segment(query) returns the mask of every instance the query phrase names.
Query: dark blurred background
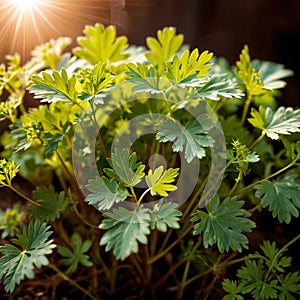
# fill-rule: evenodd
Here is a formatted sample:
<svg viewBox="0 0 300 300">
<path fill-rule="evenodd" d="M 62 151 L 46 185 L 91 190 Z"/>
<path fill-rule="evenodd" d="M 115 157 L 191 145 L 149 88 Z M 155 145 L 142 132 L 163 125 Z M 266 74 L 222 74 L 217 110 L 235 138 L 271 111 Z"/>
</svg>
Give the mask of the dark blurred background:
<svg viewBox="0 0 300 300">
<path fill-rule="evenodd" d="M 155 35 L 157 30 L 165 26 L 176 26 L 179 32 L 185 34 L 185 42 L 202 50 L 210 50 L 217 56 L 222 56 L 228 59 L 231 64 L 235 63 L 244 44 L 249 44 L 251 57 L 281 63 L 295 72 L 294 76 L 287 79 L 288 85 L 283 91 L 281 103 L 285 105 L 299 106 L 300 102 L 299 92 L 300 80 L 300 0 L 294 0 L 154 0 L 98 0 L 66 1 L 48 0 L 52 5 L 51 10 L 43 13 L 48 19 L 48 23 L 38 25 L 40 29 L 44 27 L 44 32 L 37 37 L 38 30 L 29 30 L 25 22 L 13 36 L 22 35 L 19 45 L 14 37 L 14 49 L 11 48 L 13 38 L 11 33 L 5 38 L 4 24 L 8 16 L 4 16 L 4 10 L 0 11 L 0 48 L 1 61 L 4 61 L 4 54 L 17 51 L 22 52 L 24 61 L 28 57 L 34 45 L 59 36 L 71 36 L 75 40 L 76 36 L 81 35 L 84 25 L 100 22 L 106 25 L 115 24 L 120 34 L 126 34 L 132 44 L 144 45 L 146 36 Z"/>
</svg>

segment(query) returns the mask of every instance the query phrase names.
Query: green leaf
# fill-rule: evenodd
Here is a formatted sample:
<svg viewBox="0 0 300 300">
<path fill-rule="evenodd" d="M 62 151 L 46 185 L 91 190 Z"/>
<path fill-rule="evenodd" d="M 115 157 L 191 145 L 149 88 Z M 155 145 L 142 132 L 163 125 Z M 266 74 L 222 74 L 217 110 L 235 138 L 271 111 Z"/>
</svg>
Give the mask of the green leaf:
<svg viewBox="0 0 300 300">
<path fill-rule="evenodd" d="M 251 113 L 252 117 L 247 120 L 255 127 L 262 130 L 262 134 L 266 134 L 270 138 L 275 140 L 279 139 L 279 135 L 290 135 L 291 133 L 300 132 L 300 109 L 294 109 L 290 107 L 287 108 L 283 107 L 279 107 L 275 112 L 269 107 L 265 108 L 260 106 L 258 111 L 252 107 Z"/>
<path fill-rule="evenodd" d="M 59 133 L 52 134 L 51 132 L 45 132 L 42 138 L 43 138 L 44 142 L 44 154 L 45 156 L 49 156 L 53 154 L 52 153 L 58 149 L 58 145 L 63 141 L 65 137 L 70 131 L 72 127 L 69 121 L 67 121 L 63 126 L 62 124 L 62 128 L 60 128 Z"/>
<path fill-rule="evenodd" d="M 236 75 L 242 82 L 248 95 L 253 95 L 251 96 L 260 95 L 265 93 L 268 91 L 264 88 L 264 84 L 261 79 L 261 73 L 259 70 L 257 73 L 251 65 L 251 61 L 249 53 L 249 49 L 247 45 L 246 44 L 240 55 L 240 59 L 241 60 L 236 63 L 236 68 L 235 73 Z"/>
<path fill-rule="evenodd" d="M 74 273 L 76 270 L 79 264 L 81 264 L 86 267 L 90 267 L 94 264 L 89 260 L 89 255 L 85 254 L 90 248 L 92 244 L 92 240 L 87 240 L 83 242 L 82 239 L 79 234 L 75 233 L 73 233 L 71 237 L 71 243 L 70 243 L 73 251 L 72 252 L 69 248 L 62 246 L 58 246 L 58 253 L 65 258 L 60 260 L 63 265 L 69 266 L 66 272 L 68 274 Z"/>
<path fill-rule="evenodd" d="M 31 53 L 33 58 L 25 65 L 26 69 L 30 68 L 35 72 L 46 67 L 57 70 L 62 66 L 65 60 L 69 58 L 70 53 L 62 54 L 68 46 L 72 43 L 72 39 L 68 37 L 59 37 L 56 39 L 51 39 L 47 42 L 34 48 L 34 49 Z"/>
<path fill-rule="evenodd" d="M 129 63 L 127 66 L 129 70 L 125 73 L 129 76 L 126 80 L 134 84 L 132 91 L 135 92 L 141 92 L 160 93 L 166 89 L 170 84 L 166 81 L 164 81 L 162 77 L 158 75 L 156 69 L 152 66 L 145 63 L 136 63 L 138 64 Z"/>
<path fill-rule="evenodd" d="M 281 179 L 273 180 L 275 181 L 264 180 L 255 186 L 256 191 L 255 196 L 261 199 L 261 204 L 263 208 L 269 207 L 269 211 L 272 211 L 272 216 L 278 218 L 279 222 L 283 223 L 284 222 L 288 224 L 291 220 L 291 216 L 297 217 L 299 216 L 300 200 L 300 185 L 295 181 L 297 177 L 296 175 L 290 175 Z"/>
<path fill-rule="evenodd" d="M 257 262 L 254 260 L 247 260 L 246 265 L 239 269 L 237 275 L 240 279 L 240 284 L 242 287 L 242 293 L 244 294 L 251 293 L 255 299 L 278 299 L 278 294 L 276 289 L 278 282 L 277 280 L 272 280 L 266 281 L 264 277 L 266 271 L 265 270 L 262 260 L 260 260 Z"/>
<path fill-rule="evenodd" d="M 17 285 L 26 277 L 30 279 L 34 279 L 34 267 L 40 268 L 49 264 L 49 262 L 46 255 L 52 253 L 52 250 L 55 246 L 52 240 L 48 240 L 48 239 L 52 232 L 48 230 L 51 228 L 37 219 L 34 223 L 30 222 L 28 226 L 28 231 L 24 226 L 22 234 L 20 234 L 12 241 L 16 246 L 8 244 L 0 246 L 1 259 L 0 257 L 0 280 L 4 282 L 6 292 L 12 293 Z"/>
<path fill-rule="evenodd" d="M 244 94 L 237 86 L 236 84 L 231 81 L 227 74 L 223 74 L 219 75 L 217 74 L 211 76 L 206 84 L 197 89 L 196 93 L 195 93 L 194 97 L 204 98 L 216 101 L 220 100 L 222 98 L 240 98 L 245 95 Z"/>
<path fill-rule="evenodd" d="M 281 285 L 282 286 L 279 286 L 280 293 L 278 299 L 281 300 L 296 300 L 296 296 L 295 294 L 299 295 L 300 291 L 300 273 L 298 272 L 294 272 L 292 273 L 286 273 L 282 276 L 280 281 Z M 294 295 L 291 293 L 295 293 Z"/>
<path fill-rule="evenodd" d="M 148 188 L 149 187 L 151 195 L 155 195 L 166 196 L 168 195 L 168 192 L 173 191 L 177 189 L 176 185 L 170 184 L 170 183 L 174 182 L 176 177 L 178 176 L 178 172 L 179 168 L 174 169 L 170 168 L 164 171 L 164 167 L 160 166 L 153 171 L 151 168 L 148 173 L 145 177 Z"/>
<path fill-rule="evenodd" d="M 95 179 L 90 179 L 88 182 L 87 188 L 91 193 L 84 200 L 91 205 L 97 205 L 98 210 L 106 210 L 111 208 L 114 204 L 125 200 L 128 196 L 128 192 L 126 188 L 119 184 L 114 180 L 110 180 L 103 176 Z"/>
<path fill-rule="evenodd" d="M 94 65 L 100 62 L 115 62 L 126 59 L 129 55 L 123 52 L 128 46 L 127 40 L 126 36 L 116 37 L 117 34 L 115 26 L 109 26 L 105 28 L 102 24 L 97 23 L 95 26 L 86 26 L 84 30 L 85 36 L 77 38 L 77 42 L 81 47 L 74 49 L 73 53 L 80 58 L 84 59 Z"/>
<path fill-rule="evenodd" d="M 276 248 L 276 243 L 274 242 L 270 243 L 270 241 L 263 241 L 263 243 L 261 246 L 262 251 L 266 259 L 265 258 L 265 263 L 267 267 L 275 273 L 278 272 L 284 273 L 286 268 L 291 266 L 291 257 L 284 257 L 283 254 L 284 251 Z"/>
<path fill-rule="evenodd" d="M 179 58 L 176 54 L 173 58 L 171 62 L 166 62 L 166 77 L 172 81 L 178 84 L 182 87 L 191 86 L 196 86 L 203 82 L 203 78 L 199 78 L 208 75 L 211 64 L 208 63 L 212 59 L 213 54 L 206 51 L 202 52 L 200 56 L 198 49 L 194 49 L 191 53 L 187 48 L 182 54 Z"/>
<path fill-rule="evenodd" d="M 182 216 L 182 212 L 176 209 L 178 205 L 175 203 L 170 202 L 164 203 L 163 199 L 161 199 L 154 207 L 152 211 L 151 209 L 150 216 L 151 219 L 150 222 L 151 229 L 157 228 L 159 231 L 166 232 L 168 227 L 177 229 L 180 228 L 179 219 L 180 221 L 180 216 Z"/>
<path fill-rule="evenodd" d="M 141 162 L 137 163 L 137 156 L 135 152 L 134 152 L 129 155 L 128 151 L 125 149 L 119 150 L 121 149 L 117 149 L 111 154 L 111 158 L 107 159 L 112 168 L 105 168 L 104 171 L 108 176 L 116 180 L 121 182 L 124 186 L 131 187 L 135 186 L 141 181 L 145 174 L 144 171 L 145 166 L 140 163 Z"/>
<path fill-rule="evenodd" d="M 234 197 L 232 198 L 228 197 L 220 203 L 218 195 L 216 196 L 206 205 L 207 213 L 203 211 L 199 210 L 195 213 L 193 215 L 191 222 L 201 221 L 199 223 L 195 224 L 193 233 L 194 235 L 203 234 L 203 243 L 205 248 L 217 244 L 219 251 L 222 252 L 232 250 L 241 252 L 243 248 L 248 249 L 248 238 L 241 232 L 250 232 L 255 227 L 255 223 L 247 218 L 251 215 L 245 210 L 241 208 L 245 202 Z"/>
<path fill-rule="evenodd" d="M 93 101 L 103 102 L 103 98 L 107 90 L 114 82 L 114 78 L 109 69 L 106 63 L 98 63 L 92 68 L 80 69 L 76 75 L 77 79 L 81 83 L 82 89 L 80 98 L 85 101 L 93 100 Z"/>
<path fill-rule="evenodd" d="M 150 216 L 147 209 L 140 207 L 134 210 L 128 210 L 125 208 L 121 207 L 117 209 L 114 209 L 112 213 L 108 213 L 104 214 L 104 218 L 102 222 L 99 227 L 101 229 L 107 230 L 102 237 L 100 241 L 100 245 L 106 245 L 105 250 L 109 252 L 112 248 L 115 256 L 118 259 L 124 260 L 126 258 L 132 253 L 138 253 L 138 242 L 143 244 L 147 244 L 147 236 L 150 232 L 149 226 Z"/>
<path fill-rule="evenodd" d="M 188 121 L 185 126 L 184 126 L 175 120 L 169 118 L 162 121 L 163 122 L 157 126 L 158 132 L 156 135 L 156 139 L 162 142 L 173 142 L 172 149 L 176 152 L 183 151 L 187 162 L 191 162 L 193 158 L 198 157 L 196 158 L 202 159 L 206 154 L 204 147 L 210 147 L 213 141 L 211 137 L 207 136 L 206 131 L 199 123 L 196 119 L 193 118 Z"/>
<path fill-rule="evenodd" d="M 261 74 L 260 79 L 263 83 L 263 88 L 266 89 L 270 90 L 283 88 L 286 84 L 286 82 L 280 79 L 293 75 L 293 71 L 289 70 L 290 69 L 285 69 L 283 65 L 270 62 L 266 61 L 253 60 L 252 62 L 251 60 L 251 65 L 254 69 L 256 72 L 260 72 Z"/>
<path fill-rule="evenodd" d="M 76 87 L 77 82 L 76 78 L 74 74 L 69 78 L 66 71 L 63 67 L 60 72 L 54 70 L 51 74 L 43 71 L 41 76 L 32 76 L 32 80 L 33 84 L 28 88 L 30 92 L 35 94 L 34 98 L 40 98 L 44 99 L 40 102 L 46 102 L 50 103 L 60 101 L 71 103 L 77 103 L 79 94 Z"/>
<path fill-rule="evenodd" d="M 176 29 L 173 27 L 167 27 L 162 30 L 158 30 L 157 35 L 157 39 L 152 37 L 147 37 L 146 42 L 147 46 L 151 51 L 145 53 L 146 58 L 150 61 L 159 66 L 161 73 L 165 68 L 164 64 L 173 57 L 182 45 L 184 38 L 182 34 L 176 35 Z"/>
<path fill-rule="evenodd" d="M 228 279 L 224 279 L 222 283 L 223 289 L 229 294 L 224 296 L 222 299 L 223 300 L 242 300 L 244 299 L 243 296 L 242 296 L 237 293 L 240 293 L 242 288 L 240 287 L 242 286 L 238 285 L 236 281 L 232 281 Z"/>
<path fill-rule="evenodd" d="M 37 188 L 34 192 L 35 200 L 36 198 L 36 203 L 41 204 L 38 206 L 32 204 L 28 207 L 28 211 L 30 218 L 35 219 L 39 218 L 46 221 L 46 222 L 50 221 L 54 221 L 56 219 L 60 217 L 60 213 L 65 209 L 68 204 L 68 202 L 65 197 L 65 193 L 61 192 L 57 195 L 52 184 L 48 187 L 41 186 Z"/>
</svg>

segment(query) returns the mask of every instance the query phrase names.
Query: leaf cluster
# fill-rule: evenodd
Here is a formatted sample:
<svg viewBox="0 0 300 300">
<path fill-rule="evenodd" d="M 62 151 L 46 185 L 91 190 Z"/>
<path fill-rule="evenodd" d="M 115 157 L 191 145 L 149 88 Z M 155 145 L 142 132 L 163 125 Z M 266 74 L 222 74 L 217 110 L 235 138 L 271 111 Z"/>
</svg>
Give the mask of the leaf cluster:
<svg viewBox="0 0 300 300">
<path fill-rule="evenodd" d="M 68 38 L 58 38 L 35 48 L 29 61 L 22 66 L 20 55 L 8 56 L 8 66 L 0 64 L 0 120 L 8 119 L 10 125 L 1 137 L 0 184 L 26 201 L 28 205 L 10 204 L 11 200 L 4 192 L 2 197 L 9 200 L 0 211 L 0 229 L 2 233 L 0 251 L 0 279 L 6 291 L 11 293 L 24 278 L 34 278 L 34 269 L 48 266 L 71 285 L 90 298 L 146 297 L 150 286 L 153 297 L 170 297 L 183 300 L 186 295 L 209 298 L 215 289 L 218 294 L 226 292 L 224 299 L 242 299 L 249 296 L 255 299 L 295 299 L 299 293 L 300 274 L 292 268 L 291 257 L 286 254 L 288 247 L 299 240 L 300 234 L 278 249 L 275 242 L 264 241 L 260 251 L 253 253 L 250 232 L 264 228 L 261 212 L 268 214 L 274 219 L 274 226 L 291 226 L 293 220 L 299 217 L 300 110 L 296 108 L 277 106 L 278 91 L 285 86 L 284 78 L 293 74 L 282 65 L 251 59 L 249 47 L 244 47 L 236 64 L 232 68 L 225 59 L 217 59 L 209 50 L 190 49 L 184 43 L 184 37 L 172 26 L 158 31 L 156 37 L 147 37 L 144 47 L 129 46 L 126 36 L 117 36 L 116 27 L 97 24 L 84 28 L 84 35 L 77 39 L 78 46 L 70 51 L 65 51 L 72 41 Z M 24 94 L 31 92 L 38 106 L 29 108 L 24 108 Z M 233 264 L 238 271 L 235 277 L 226 272 Z M 124 279 L 135 287 L 127 290 L 124 297 Z M 57 252 L 51 256 L 51 265 L 48 257 L 57 245 Z M 16 237 L 9 242 L 9 236 Z"/>
</svg>

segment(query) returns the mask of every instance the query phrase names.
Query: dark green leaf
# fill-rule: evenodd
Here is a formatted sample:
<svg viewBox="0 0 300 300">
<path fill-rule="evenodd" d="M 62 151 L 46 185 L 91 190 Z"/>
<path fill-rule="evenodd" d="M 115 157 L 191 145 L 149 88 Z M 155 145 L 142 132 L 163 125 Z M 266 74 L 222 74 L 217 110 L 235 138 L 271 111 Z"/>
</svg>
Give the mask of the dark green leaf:
<svg viewBox="0 0 300 300">
<path fill-rule="evenodd" d="M 61 260 L 62 264 L 69 266 L 66 272 L 68 274 L 75 272 L 78 266 L 78 264 L 82 264 L 83 266 L 88 267 L 92 266 L 94 264 L 89 260 L 89 256 L 86 253 L 90 248 L 92 244 L 91 240 L 87 240 L 83 242 L 82 239 L 79 234 L 75 233 L 73 233 L 71 237 L 71 246 L 73 251 L 72 251 L 68 248 L 63 246 L 59 246 L 58 249 L 58 253 L 64 257 L 66 258 L 62 259 Z"/>
<path fill-rule="evenodd" d="M 236 197 L 232 198 L 227 198 L 220 203 L 218 195 L 216 196 L 206 205 L 207 213 L 199 210 L 192 216 L 191 222 L 199 222 L 195 224 L 193 233 L 194 235 L 203 234 L 203 243 L 205 248 L 217 244 L 219 251 L 222 252 L 232 250 L 241 252 L 243 248 L 248 249 L 248 238 L 241 232 L 250 232 L 255 227 L 255 223 L 247 218 L 251 214 L 242 208 L 244 201 L 236 199 Z"/>
<path fill-rule="evenodd" d="M 294 272 L 292 273 L 286 273 L 282 276 L 280 281 L 281 285 L 279 288 L 280 292 L 278 300 L 296 300 L 300 293 L 300 273 L 298 272 Z"/>
<path fill-rule="evenodd" d="M 242 287 L 242 293 L 244 294 L 251 293 L 255 299 L 278 299 L 278 294 L 276 289 L 278 282 L 277 280 L 273 280 L 267 281 L 264 279 L 265 269 L 263 265 L 262 260 L 259 260 L 257 264 L 255 260 L 247 260 L 245 266 L 238 270 L 237 276 L 240 278 L 240 284 Z"/>
<path fill-rule="evenodd" d="M 265 180 L 255 186 L 256 191 L 255 196 L 261 199 L 261 203 L 262 207 L 269 207 L 269 211 L 272 211 L 272 215 L 275 219 L 276 216 L 280 222 L 290 223 L 292 216 L 297 217 L 299 216 L 300 200 L 300 186 L 295 180 L 298 176 L 292 175 L 284 177 L 283 179 L 278 179 L 273 181 Z"/>
<path fill-rule="evenodd" d="M 222 283 L 223 288 L 228 294 L 223 297 L 222 300 L 242 300 L 244 299 L 243 296 L 239 295 L 239 294 L 241 291 L 241 286 L 238 285 L 236 281 L 232 281 L 228 279 L 224 279 L 224 280 Z"/>
<path fill-rule="evenodd" d="M 53 186 L 46 187 L 42 186 L 37 188 L 34 192 L 34 194 L 36 201 L 41 206 L 38 206 L 31 204 L 28 209 L 29 216 L 33 219 L 37 219 L 39 218 L 45 220 L 46 222 L 50 221 L 54 221 L 55 219 L 59 218 L 61 212 L 65 209 L 68 204 L 68 200 L 65 197 L 65 193 L 61 192 L 57 195 L 55 191 Z"/>
</svg>

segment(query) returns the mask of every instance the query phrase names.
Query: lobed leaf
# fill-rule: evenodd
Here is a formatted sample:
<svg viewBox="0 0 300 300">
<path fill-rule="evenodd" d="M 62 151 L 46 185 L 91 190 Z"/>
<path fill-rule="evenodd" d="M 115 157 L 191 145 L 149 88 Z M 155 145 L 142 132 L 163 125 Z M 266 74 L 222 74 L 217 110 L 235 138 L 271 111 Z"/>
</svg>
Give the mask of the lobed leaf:
<svg viewBox="0 0 300 300">
<path fill-rule="evenodd" d="M 252 67 L 249 53 L 249 49 L 247 45 L 245 45 L 240 55 L 240 59 L 236 64 L 236 68 L 235 73 L 236 75 L 242 82 L 248 95 L 260 95 L 265 93 L 268 91 L 264 88 L 264 84 L 261 79 L 261 73 L 260 71 L 256 72 L 254 68 Z"/>
<path fill-rule="evenodd" d="M 128 192 L 126 188 L 119 184 L 114 180 L 110 180 L 103 176 L 95 179 L 90 179 L 88 182 L 87 189 L 91 192 L 85 199 L 85 201 L 92 205 L 96 205 L 99 210 L 107 210 L 111 208 L 114 204 L 125 200 L 128 196 Z"/>
<path fill-rule="evenodd" d="M 266 271 L 261 259 L 257 262 L 254 260 L 246 260 L 245 266 L 238 270 L 237 276 L 240 278 L 240 284 L 242 287 L 242 293 L 244 294 L 251 293 L 255 299 L 277 299 L 278 294 L 277 290 L 278 282 L 276 279 L 271 280 L 267 280 L 263 277 Z"/>
<path fill-rule="evenodd" d="M 137 156 L 135 152 L 134 152 L 129 155 L 128 151 L 125 149 L 119 150 L 121 149 L 117 149 L 111 154 L 111 158 L 107 159 L 112 168 L 105 168 L 104 171 L 108 176 L 116 180 L 121 182 L 125 186 L 132 187 L 136 185 L 141 181 L 145 174 L 144 171 L 145 166 L 140 163 L 137 163 Z"/>
<path fill-rule="evenodd" d="M 256 189 L 255 196 L 261 199 L 261 204 L 263 208 L 268 207 L 272 214 L 273 218 L 277 217 L 280 223 L 290 223 L 292 216 L 297 217 L 299 216 L 300 200 L 300 185 L 295 181 L 297 177 L 296 175 L 289 175 L 281 179 L 273 180 L 275 181 L 264 180 L 256 185 L 255 188 Z"/>
<path fill-rule="evenodd" d="M 126 59 L 129 55 L 123 51 L 128 47 L 127 39 L 128 38 L 124 36 L 116 37 L 117 34 L 115 26 L 109 26 L 105 28 L 104 25 L 98 23 L 94 26 L 86 26 L 84 30 L 85 36 L 77 38 L 77 41 L 80 46 L 73 51 L 75 55 L 87 61 L 93 65 L 95 65 L 100 62 L 115 62 L 120 61 Z"/>
<path fill-rule="evenodd" d="M 293 75 L 293 71 L 283 68 L 285 67 L 281 64 L 277 64 L 272 62 L 265 61 L 253 60 L 252 62 L 251 60 L 251 65 L 254 69 L 256 72 L 260 72 L 261 74 L 260 79 L 263 83 L 263 88 L 266 89 L 270 90 L 283 88 L 286 84 L 286 82 L 280 79 Z"/>
<path fill-rule="evenodd" d="M 148 92 L 156 94 L 161 92 L 165 90 L 168 85 L 162 84 L 167 82 L 163 81 L 161 76 L 159 76 L 155 68 L 152 66 L 145 63 L 136 63 L 138 64 L 129 63 L 127 66 L 129 70 L 125 73 L 128 75 L 127 81 L 133 83 L 134 85 L 132 89 L 133 92 Z"/>
<path fill-rule="evenodd" d="M 216 244 L 220 252 L 229 251 L 230 249 L 241 252 L 243 248 L 248 249 L 248 238 L 241 232 L 250 232 L 255 227 L 255 223 L 247 218 L 251 214 L 242 208 L 244 201 L 239 200 L 235 197 L 232 198 L 228 197 L 220 203 L 218 195 L 216 196 L 206 205 L 207 213 L 203 211 L 199 210 L 195 213 L 193 215 L 191 222 L 201 221 L 194 225 L 193 235 L 203 234 L 203 243 L 205 248 Z"/>
<path fill-rule="evenodd" d="M 191 162 L 193 158 L 197 158 L 202 159 L 206 154 L 204 148 L 211 146 L 213 141 L 211 137 L 207 136 L 206 129 L 202 127 L 196 119 L 190 119 L 184 126 L 175 120 L 169 118 L 164 120 L 163 120 L 162 124 L 158 125 L 158 132 L 156 135 L 156 139 L 162 142 L 173 142 L 172 149 L 176 152 L 183 151 L 187 162 Z"/>
<path fill-rule="evenodd" d="M 252 108 L 251 113 L 252 117 L 247 120 L 255 127 L 262 130 L 262 134 L 266 134 L 270 138 L 275 140 L 279 139 L 279 135 L 290 135 L 291 133 L 300 132 L 300 109 L 294 109 L 289 107 L 287 108 L 283 107 L 279 107 L 275 112 L 269 107 L 265 108 L 261 105 L 258 112 L 256 109 Z"/>
<path fill-rule="evenodd" d="M 7 244 L 0 246 L 1 259 L 0 257 L 0 280 L 4 282 L 6 292 L 12 293 L 17 285 L 26 277 L 30 279 L 34 279 L 34 267 L 40 268 L 49 264 L 49 262 L 46 255 L 50 254 L 55 246 L 52 240 L 48 240 L 48 239 L 52 232 L 48 230 L 50 227 L 43 223 L 39 219 L 32 222 L 30 222 L 27 230 L 24 226 L 22 233 L 17 236 L 17 239 L 12 240 L 15 245 Z"/>
<path fill-rule="evenodd" d="M 32 77 L 32 84 L 27 88 L 30 92 L 35 94 L 34 98 L 40 98 L 44 99 L 40 102 L 46 102 L 50 103 L 60 101 L 71 103 L 77 103 L 79 94 L 76 86 L 77 82 L 76 78 L 74 74 L 69 78 L 66 71 L 63 67 L 60 72 L 54 70 L 51 74 L 43 71 L 41 77 L 36 75 Z"/>
<path fill-rule="evenodd" d="M 208 62 L 212 59 L 213 54 L 206 51 L 202 52 L 200 56 L 198 49 L 194 49 L 191 53 L 187 48 L 182 54 L 179 58 L 176 54 L 173 58 L 171 62 L 166 62 L 166 77 L 177 84 L 182 87 L 192 86 L 196 86 L 202 83 L 204 80 L 199 77 L 203 77 L 209 74 L 208 70 L 211 68 L 211 64 Z"/>
<path fill-rule="evenodd" d="M 67 266 L 68 266 L 68 268 L 66 272 L 68 274 L 74 273 L 78 267 L 79 263 L 86 267 L 90 267 L 94 264 L 89 260 L 89 256 L 85 253 L 91 248 L 92 242 L 91 240 L 87 240 L 83 242 L 81 237 L 78 233 L 74 232 L 71 237 L 70 245 L 71 245 L 73 251 L 72 252 L 69 248 L 62 246 L 58 246 L 58 253 L 65 258 L 61 259 L 61 263 Z"/>
<path fill-rule="evenodd" d="M 146 42 L 147 46 L 151 51 L 145 53 L 146 58 L 150 61 L 159 66 L 161 72 L 165 69 L 164 63 L 173 57 L 182 45 L 184 38 L 182 34 L 176 35 L 176 29 L 173 27 L 167 27 L 162 30 L 158 30 L 157 35 L 157 39 L 152 37 L 147 37 Z"/>
<path fill-rule="evenodd" d="M 173 191 L 177 189 L 176 185 L 170 184 L 170 183 L 174 182 L 176 177 L 178 176 L 178 172 L 179 168 L 174 169 L 172 168 L 168 169 L 164 171 L 164 167 L 160 166 L 153 171 L 151 168 L 148 173 L 145 177 L 148 188 L 149 187 L 151 195 L 155 195 L 166 196 L 168 195 L 168 192 Z"/>
<path fill-rule="evenodd" d="M 180 228 L 179 219 L 181 215 L 182 217 L 182 212 L 176 209 L 177 205 L 176 203 L 172 203 L 170 202 L 164 203 L 163 199 L 161 199 L 154 207 L 152 211 L 151 209 L 150 216 L 150 223 L 151 229 L 157 228 L 159 231 L 166 232 L 168 227 L 177 229 Z"/>
<path fill-rule="evenodd" d="M 119 209 L 114 209 L 112 213 L 108 213 L 104 214 L 104 218 L 102 222 L 99 227 L 101 229 L 107 230 L 102 237 L 100 241 L 100 245 L 106 245 L 105 250 L 109 251 L 113 248 L 113 253 L 117 259 L 123 260 L 128 257 L 131 253 L 138 253 L 138 242 L 143 244 L 147 244 L 147 236 L 150 232 L 149 226 L 150 216 L 147 209 L 140 207 L 134 210 L 129 210 L 123 207 L 117 208 Z"/>
<path fill-rule="evenodd" d="M 220 74 L 222 75 L 215 74 L 217 75 L 212 75 L 207 83 L 202 86 L 198 88 L 194 96 L 195 97 L 204 98 L 216 101 L 220 100 L 222 98 L 240 98 L 245 95 L 244 94 L 237 86 L 228 76 L 227 74 Z"/>
<path fill-rule="evenodd" d="M 68 202 L 65 197 L 65 193 L 61 192 L 57 196 L 52 184 L 48 187 L 43 186 L 39 187 L 33 192 L 37 203 L 41 206 L 37 206 L 32 204 L 28 207 L 28 213 L 31 219 L 37 219 L 39 218 L 46 221 L 46 222 L 50 221 L 54 221 L 56 219 L 60 217 L 60 213 L 65 209 L 68 204 Z"/>
</svg>

